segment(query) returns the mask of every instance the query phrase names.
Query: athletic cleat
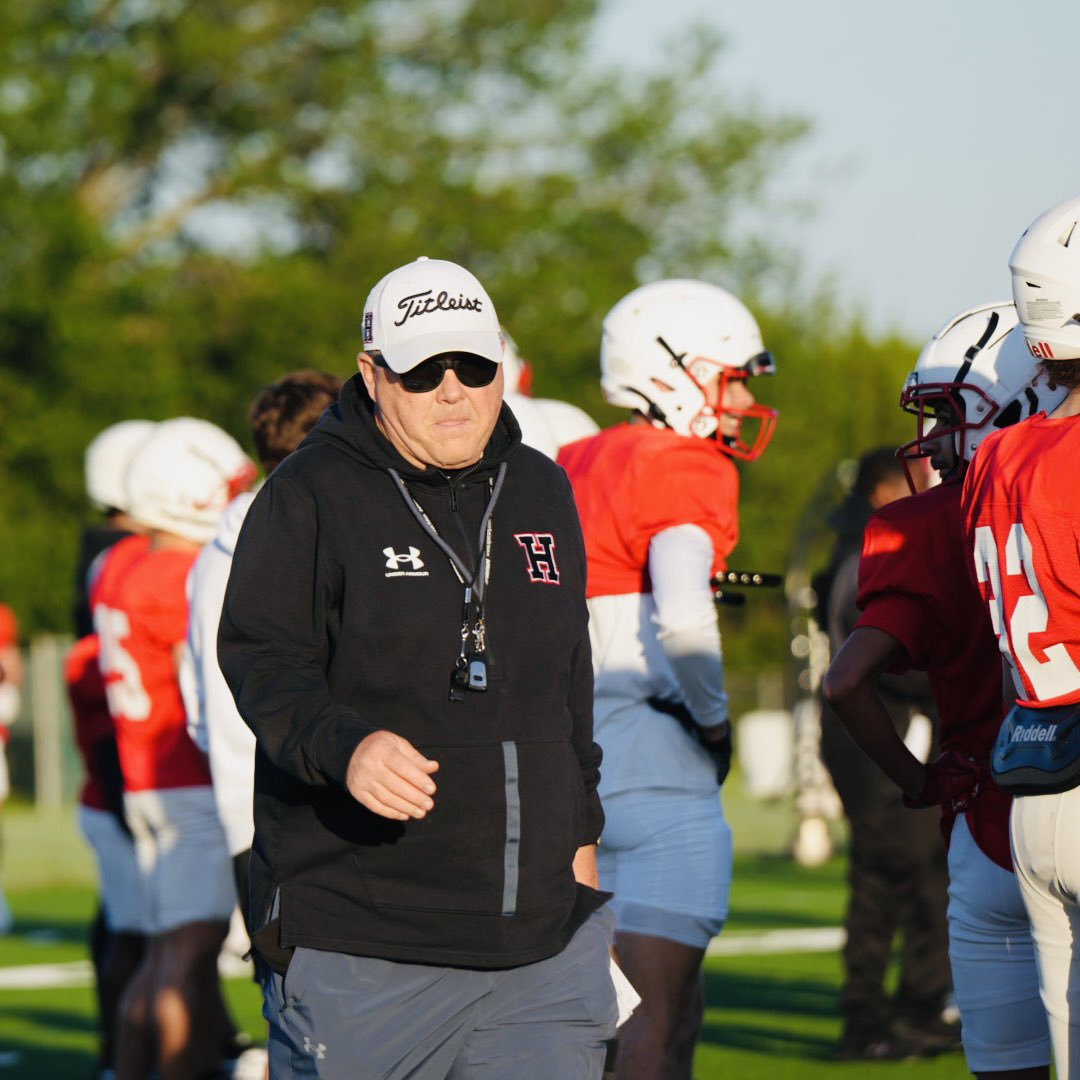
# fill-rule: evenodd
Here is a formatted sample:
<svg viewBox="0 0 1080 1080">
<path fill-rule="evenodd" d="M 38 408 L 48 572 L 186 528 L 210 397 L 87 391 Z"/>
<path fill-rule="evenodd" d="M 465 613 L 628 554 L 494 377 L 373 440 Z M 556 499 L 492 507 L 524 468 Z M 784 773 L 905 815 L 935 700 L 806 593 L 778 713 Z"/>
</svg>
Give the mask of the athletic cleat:
<svg viewBox="0 0 1080 1080">
<path fill-rule="evenodd" d="M 961 1027 L 959 1021 L 951 1022 L 942 1015 L 916 1022 L 896 1021 L 895 1030 L 901 1035 L 925 1046 L 928 1052 L 922 1056 L 932 1056 L 936 1054 L 962 1050 Z"/>
<path fill-rule="evenodd" d="M 833 1051 L 832 1060 L 837 1062 L 914 1060 L 936 1056 L 942 1049 L 931 1049 L 926 1042 L 907 1032 L 891 1029 L 866 1037 L 856 1037 L 846 1036 Z"/>
</svg>

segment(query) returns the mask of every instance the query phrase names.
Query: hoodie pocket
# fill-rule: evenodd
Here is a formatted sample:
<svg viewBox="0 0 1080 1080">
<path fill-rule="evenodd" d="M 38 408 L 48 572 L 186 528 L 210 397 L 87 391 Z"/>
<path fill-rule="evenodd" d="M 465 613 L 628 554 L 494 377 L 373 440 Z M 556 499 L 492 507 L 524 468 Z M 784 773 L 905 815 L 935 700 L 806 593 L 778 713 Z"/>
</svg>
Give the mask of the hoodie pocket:
<svg viewBox="0 0 1080 1080">
<path fill-rule="evenodd" d="M 407 823 L 395 842 L 361 847 L 354 858 L 369 900 L 374 907 L 512 916 L 524 908 L 542 907 L 566 888 L 584 817 L 584 793 L 576 760 L 567 742 L 518 744 L 510 741 L 492 746 L 422 746 L 423 754 L 440 762 L 434 810 L 424 819 Z"/>
<path fill-rule="evenodd" d="M 354 857 L 369 899 L 374 907 L 499 915 L 502 911 L 507 819 L 507 785 L 514 782 L 505 769 L 503 746 L 424 746 L 419 748 L 427 757 L 439 761 L 433 810 L 422 820 L 407 822 L 394 842 L 361 847 Z"/>
</svg>

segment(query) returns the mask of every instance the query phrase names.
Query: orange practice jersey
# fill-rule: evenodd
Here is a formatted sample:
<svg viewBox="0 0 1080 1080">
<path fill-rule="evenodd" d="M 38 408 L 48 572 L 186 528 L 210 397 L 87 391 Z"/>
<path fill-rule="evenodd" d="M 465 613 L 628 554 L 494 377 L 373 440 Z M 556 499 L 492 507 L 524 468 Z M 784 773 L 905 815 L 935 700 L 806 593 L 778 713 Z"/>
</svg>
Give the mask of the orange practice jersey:
<svg viewBox="0 0 1080 1080">
<path fill-rule="evenodd" d="M 4 604 L 0 603 L 0 648 L 16 644 L 18 639 L 18 626 L 16 618 L 11 608 Z"/>
<path fill-rule="evenodd" d="M 912 667 L 927 673 L 940 715 L 940 747 L 987 760 L 1002 721 L 1001 668 L 994 635 L 986 609 L 967 571 L 968 557 L 962 529 L 960 485 L 946 484 L 889 504 L 873 514 L 865 532 L 857 604 L 863 612 L 856 626 L 880 629 L 899 643 L 907 654 L 907 661 L 895 674 Z M 965 814 L 970 831 L 981 850 L 1002 867 L 1012 870 L 1008 834 L 1010 797 L 988 779 L 973 807 Z M 945 835 L 949 835 L 954 815 L 943 810 Z"/>
<path fill-rule="evenodd" d="M 648 574 L 649 543 L 654 535 L 668 528 L 690 523 L 702 527 L 712 540 L 715 556 L 713 573 L 721 572 L 738 539 L 738 509 L 739 477 L 735 465 L 713 443 L 642 424 L 623 424 L 563 447 L 557 461 L 566 469 L 573 487 L 585 537 L 588 563 L 587 597 L 652 592 Z"/>
<path fill-rule="evenodd" d="M 1042 414 L 989 436 L 975 456 L 964 485 L 964 526 L 977 582 L 990 611 L 1001 648 L 1023 689 L 1019 700 L 1032 707 L 1080 703 L 1080 506 L 1076 494 L 1080 465 L 1080 416 L 1053 420 Z"/>
<path fill-rule="evenodd" d="M 197 553 L 172 549 L 149 550 L 132 559 L 127 539 L 116 545 L 108 556 L 92 594 L 95 627 L 101 642 L 101 660 L 110 712 L 114 720 L 126 791 L 138 791 L 209 785 L 211 776 L 204 756 L 190 739 L 175 664 L 175 648 L 186 640 L 187 623 L 186 579 Z"/>
<path fill-rule="evenodd" d="M 17 644 L 18 638 L 18 626 L 16 618 L 11 608 L 4 604 L 0 603 L 0 648 L 6 648 Z M 0 750 L 8 742 L 10 734 L 6 724 L 0 723 Z"/>
</svg>

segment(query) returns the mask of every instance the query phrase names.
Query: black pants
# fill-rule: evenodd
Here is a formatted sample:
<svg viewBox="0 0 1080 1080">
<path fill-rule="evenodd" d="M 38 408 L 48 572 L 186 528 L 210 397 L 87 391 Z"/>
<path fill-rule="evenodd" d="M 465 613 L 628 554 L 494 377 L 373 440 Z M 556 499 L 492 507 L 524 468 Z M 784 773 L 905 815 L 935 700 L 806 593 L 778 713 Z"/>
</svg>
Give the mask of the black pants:
<svg viewBox="0 0 1080 1080">
<path fill-rule="evenodd" d="M 845 980 L 840 1002 L 847 1036 L 865 1038 L 881 1034 L 896 1016 L 916 1023 L 939 1014 L 952 984 L 947 951 L 947 876 L 946 853 L 939 827 L 939 813 L 934 809 L 914 811 L 903 807 L 899 791 L 858 748 L 827 709 L 822 718 L 822 755 L 844 807 L 851 831 L 849 870 L 850 895 L 845 924 L 847 939 L 843 954 Z M 900 980 L 894 1000 L 887 995 L 884 984 L 897 934 L 901 937 Z"/>
</svg>

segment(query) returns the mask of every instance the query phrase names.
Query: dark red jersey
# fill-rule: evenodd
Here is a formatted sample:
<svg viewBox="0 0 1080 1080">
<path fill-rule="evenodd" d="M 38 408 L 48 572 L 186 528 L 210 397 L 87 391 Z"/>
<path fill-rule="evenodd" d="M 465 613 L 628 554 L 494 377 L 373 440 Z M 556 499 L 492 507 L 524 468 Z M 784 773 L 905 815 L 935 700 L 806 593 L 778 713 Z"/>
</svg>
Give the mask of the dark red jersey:
<svg viewBox="0 0 1080 1080">
<path fill-rule="evenodd" d="M 983 760 L 987 759 L 1000 727 L 1004 709 L 1001 691 L 1001 666 L 990 618 L 966 567 L 969 560 L 962 529 L 960 484 L 946 484 L 897 501 L 875 512 L 866 529 L 860 571 L 857 604 L 863 612 L 856 626 L 877 628 L 898 641 L 908 658 L 894 673 L 913 667 L 927 673 L 940 715 L 940 749 L 956 750 Z M 1012 870 L 1008 834 L 1010 797 L 989 780 L 965 818 L 980 849 L 998 864 Z M 942 825 L 948 836 L 954 817 L 946 811 Z"/>
<path fill-rule="evenodd" d="M 99 643 L 96 633 L 78 639 L 67 654 L 64 671 L 69 700 L 72 711 L 76 744 L 83 760 L 86 775 L 79 799 L 80 803 L 91 808 L 105 810 L 110 809 L 102 778 L 99 774 L 97 746 L 102 740 L 115 740 L 115 730 L 107 702 L 104 681 L 99 665 Z"/>
</svg>

